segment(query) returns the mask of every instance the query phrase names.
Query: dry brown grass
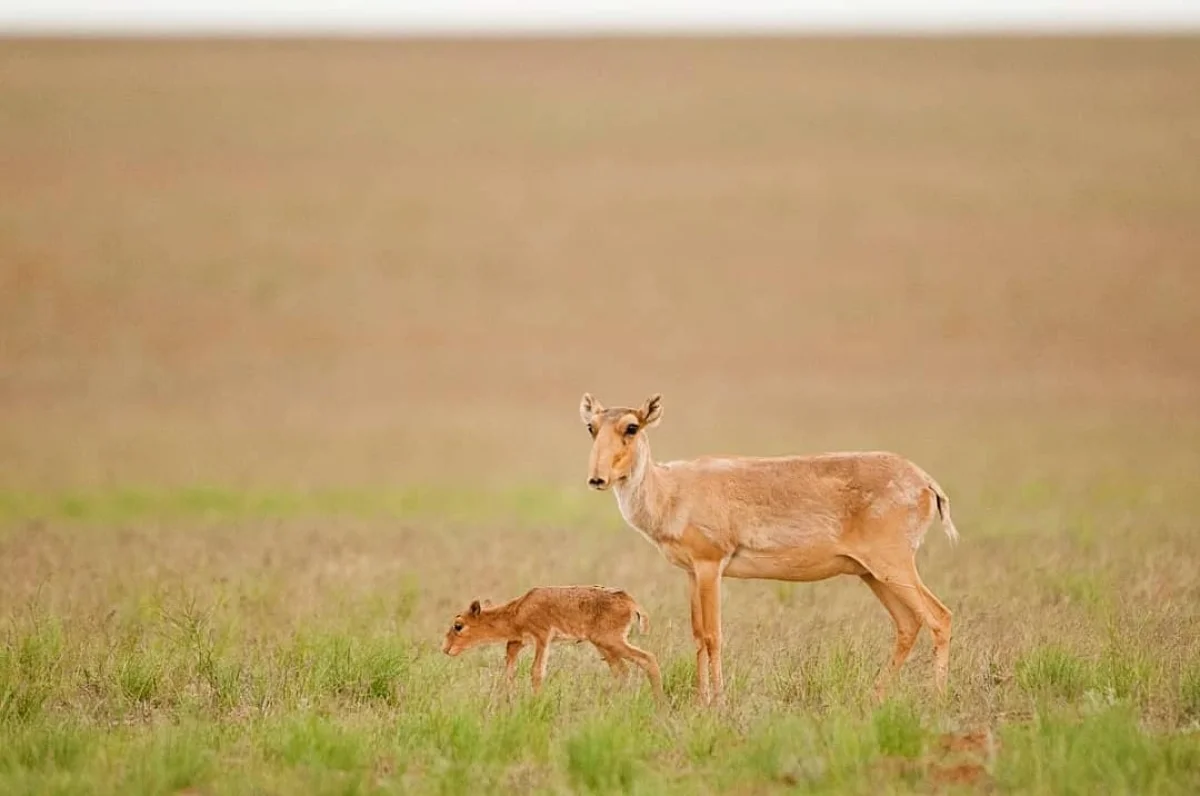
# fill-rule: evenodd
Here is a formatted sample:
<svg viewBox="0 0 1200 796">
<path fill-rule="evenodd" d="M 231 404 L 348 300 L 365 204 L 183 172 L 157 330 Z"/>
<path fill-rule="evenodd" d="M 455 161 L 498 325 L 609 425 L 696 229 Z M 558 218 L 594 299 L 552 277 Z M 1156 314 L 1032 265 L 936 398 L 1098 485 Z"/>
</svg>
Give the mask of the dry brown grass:
<svg viewBox="0 0 1200 796">
<path fill-rule="evenodd" d="M 0 766 L 13 788 L 380 788 L 763 789 L 801 783 L 837 790 L 918 789 L 956 781 L 1051 793 L 1082 787 L 1185 792 L 1200 752 L 1184 732 L 1200 717 L 1200 553 L 1195 538 L 1200 470 L 1200 103 L 1200 43 L 1193 39 L 1132 40 L 385 42 L 0 42 L 0 612 L 8 621 L 0 686 L 18 684 L 32 718 L 3 724 L 14 751 Z M 584 389 L 617 404 L 662 391 L 667 415 L 652 439 L 659 457 L 889 447 L 915 459 L 950 492 L 964 543 L 954 550 L 932 537 L 919 562 L 928 585 L 956 612 L 950 700 L 930 702 L 927 641 L 907 667 L 899 703 L 876 710 L 862 695 L 887 651 L 889 623 L 867 591 L 848 579 L 800 587 L 749 581 L 726 590 L 728 704 L 711 716 L 686 705 L 692 666 L 683 580 L 583 485 L 588 444 L 575 410 Z M 474 596 L 513 597 L 535 583 L 605 583 L 630 589 L 655 617 L 650 640 L 675 705 L 668 717 L 604 694 L 606 668 L 568 650 L 551 667 L 549 698 L 508 709 L 487 694 L 496 660 L 443 662 L 435 648 L 449 618 Z M 936 737 L 993 730 L 1006 740 L 996 757 L 935 758 Z M 151 761 L 130 770 L 121 753 Z"/>
</svg>

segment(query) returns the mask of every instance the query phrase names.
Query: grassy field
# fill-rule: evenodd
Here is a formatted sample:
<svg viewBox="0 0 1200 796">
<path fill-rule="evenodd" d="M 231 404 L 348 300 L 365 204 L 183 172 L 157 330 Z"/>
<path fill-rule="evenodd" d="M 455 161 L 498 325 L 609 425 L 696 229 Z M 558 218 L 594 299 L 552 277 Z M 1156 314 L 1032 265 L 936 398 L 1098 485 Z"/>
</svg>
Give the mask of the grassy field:
<svg viewBox="0 0 1200 796">
<path fill-rule="evenodd" d="M 1200 789 L 1200 118 L 1200 40 L 737 40 L 474 42 L 210 42 L 0 41 L 0 789 L 2 793 L 848 792 L 1193 793 Z M 955 613 L 949 694 L 934 695 L 927 636 L 884 704 L 870 690 L 892 640 L 886 613 L 855 578 L 801 585 L 731 581 L 724 592 L 726 698 L 713 708 L 693 704 L 694 658 L 683 578 L 584 485 L 589 441 L 575 409 L 585 389 L 612 405 L 663 392 L 666 418 L 651 436 L 657 457 L 889 448 L 913 458 L 949 491 L 963 542 L 952 548 L 935 527 L 917 559 L 925 582 Z M 502 649 L 442 656 L 446 626 L 474 598 L 508 599 L 537 584 L 603 583 L 628 589 L 651 613 L 651 633 L 634 641 L 660 657 L 668 699 L 656 706 L 641 679 L 618 685 L 593 650 L 555 647 L 544 694 L 530 696 L 526 655 L 515 692 L 501 688 Z"/>
</svg>

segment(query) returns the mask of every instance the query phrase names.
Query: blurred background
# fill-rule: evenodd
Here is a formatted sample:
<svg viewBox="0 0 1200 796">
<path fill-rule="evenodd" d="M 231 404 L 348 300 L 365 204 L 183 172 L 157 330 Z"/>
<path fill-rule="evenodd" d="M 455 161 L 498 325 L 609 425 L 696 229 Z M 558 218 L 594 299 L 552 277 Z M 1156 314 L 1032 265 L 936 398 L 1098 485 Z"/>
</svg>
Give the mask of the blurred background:
<svg viewBox="0 0 1200 796">
<path fill-rule="evenodd" d="M 1200 54 L 1195 3 L 1001 3 L 733 4 L 696 11 L 679 4 L 595 5 L 566 12 L 548 3 L 339 4 L 85 2 L 5 3 L 0 76 L 0 482 L 8 491 L 203 484 L 290 489 L 435 485 L 501 490 L 532 484 L 583 491 L 588 443 L 575 409 L 585 389 L 611 406 L 663 392 L 667 414 L 654 440 L 657 457 L 891 447 L 918 459 L 953 492 L 1043 469 L 1170 461 L 1182 479 L 1195 476 L 1200 409 Z"/>
</svg>

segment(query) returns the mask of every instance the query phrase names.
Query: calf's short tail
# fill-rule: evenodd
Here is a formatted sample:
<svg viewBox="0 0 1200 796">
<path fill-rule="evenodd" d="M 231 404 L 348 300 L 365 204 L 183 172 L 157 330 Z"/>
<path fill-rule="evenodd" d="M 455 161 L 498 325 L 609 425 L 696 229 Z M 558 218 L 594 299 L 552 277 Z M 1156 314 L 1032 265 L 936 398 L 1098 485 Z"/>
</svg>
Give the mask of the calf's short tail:
<svg viewBox="0 0 1200 796">
<path fill-rule="evenodd" d="M 639 632 L 642 634 L 648 634 L 650 625 L 648 614 L 640 606 L 635 605 L 634 610 Z"/>
</svg>

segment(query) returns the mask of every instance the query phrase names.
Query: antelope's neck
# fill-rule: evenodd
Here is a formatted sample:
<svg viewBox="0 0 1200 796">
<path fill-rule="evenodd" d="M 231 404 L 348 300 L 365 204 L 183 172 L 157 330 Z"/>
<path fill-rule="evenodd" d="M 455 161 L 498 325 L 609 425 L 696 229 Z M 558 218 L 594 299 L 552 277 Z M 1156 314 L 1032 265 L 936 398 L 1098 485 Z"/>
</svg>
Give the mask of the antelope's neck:
<svg viewBox="0 0 1200 796">
<path fill-rule="evenodd" d="M 485 610 L 485 617 L 492 632 L 498 637 L 511 638 L 516 636 L 516 608 L 515 601 Z"/>
<path fill-rule="evenodd" d="M 669 504 L 668 487 L 662 468 L 653 461 L 648 442 L 643 438 L 640 442 L 634 466 L 628 478 L 613 487 L 620 513 L 627 523 L 656 544 L 672 536 L 667 510 Z"/>
</svg>

